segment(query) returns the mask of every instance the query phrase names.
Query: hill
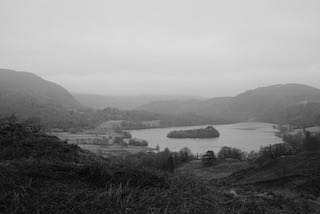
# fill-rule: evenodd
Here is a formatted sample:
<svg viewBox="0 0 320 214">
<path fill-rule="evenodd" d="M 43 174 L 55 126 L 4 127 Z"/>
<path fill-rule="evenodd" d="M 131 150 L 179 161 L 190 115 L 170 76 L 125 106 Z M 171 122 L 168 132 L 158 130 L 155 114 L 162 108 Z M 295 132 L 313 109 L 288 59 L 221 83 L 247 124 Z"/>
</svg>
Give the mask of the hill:
<svg viewBox="0 0 320 214">
<path fill-rule="evenodd" d="M 320 102 L 320 90 L 309 86 L 297 84 L 286 84 L 284 85 L 276 85 L 267 87 L 263 87 L 248 91 L 243 93 L 236 96 L 232 102 L 230 107 L 232 112 L 238 113 L 242 119 L 258 119 L 271 122 L 276 121 L 290 119 L 290 117 L 286 118 L 286 114 L 292 107 L 299 106 L 303 107 L 307 104 L 311 102 Z"/>
<path fill-rule="evenodd" d="M 64 88 L 52 82 L 43 79 L 35 74 L 4 69 L 0 69 L 0 118 L 5 118 L 14 113 L 21 122 L 27 120 L 28 123 L 33 123 L 40 124 L 47 128 L 59 128 L 71 131 L 80 130 L 86 128 L 93 128 L 97 126 L 101 123 L 110 120 L 122 120 L 126 121 L 124 128 L 130 129 L 139 128 L 147 128 L 146 121 L 160 120 L 161 124 L 158 126 L 189 125 L 197 125 L 212 122 L 206 118 L 193 115 L 180 115 L 175 117 L 134 110 L 122 110 L 115 108 L 106 108 L 95 110 L 88 107 L 84 107 Z M 128 97 L 128 101 L 123 97 L 115 100 L 114 105 L 126 108 L 131 108 L 138 103 L 145 102 L 151 99 L 161 99 L 162 96 L 142 96 L 140 97 Z M 100 106 L 109 105 L 113 105 L 103 96 L 93 96 L 90 95 L 87 100 L 88 102 L 91 98 L 97 105 L 97 100 L 101 100 Z M 176 99 L 184 99 L 184 96 L 175 96 Z"/>
<path fill-rule="evenodd" d="M 288 123 L 305 126 L 320 125 L 320 90 L 306 85 L 293 84 L 277 85 L 259 88 L 245 92 L 234 97 L 222 97 L 205 100 L 199 97 L 191 99 L 187 96 L 150 96 L 152 95 L 113 98 L 95 95 L 75 95 L 83 103 L 81 104 L 64 88 L 54 83 L 45 80 L 31 73 L 0 69 L 0 117 L 6 117 L 14 113 L 21 120 L 29 119 L 33 121 L 41 120 L 42 126 L 70 129 L 92 128 L 107 120 L 127 120 L 125 128 L 131 129 L 140 128 L 145 128 L 144 121 L 160 120 L 160 127 L 207 124 L 216 123 L 225 123 L 247 121 L 257 121 L 277 123 Z M 82 106 L 89 105 L 98 108 L 108 105 L 112 105 L 130 109 L 144 102 L 161 99 L 139 107 L 138 110 L 122 110 L 110 108 L 106 108 L 95 110 Z M 173 99 L 165 101 L 165 99 Z"/>
<path fill-rule="evenodd" d="M 70 145 L 56 138 L 30 129 L 21 125 L 5 122 L 0 124 L 0 188 L 0 203 L 1 213 L 120 213 L 223 213 L 227 214 L 242 213 L 272 213 L 276 214 L 303 213 L 317 214 L 320 208 L 315 196 L 310 194 L 302 195 L 294 195 L 268 189 L 255 190 L 241 187 L 237 187 L 238 194 L 232 194 L 229 190 L 229 184 L 223 185 L 213 185 L 190 175 L 167 172 L 155 167 L 153 163 L 157 154 L 141 154 L 137 156 L 118 159 L 114 158 L 106 159 L 84 150 L 74 145 Z"/>
<path fill-rule="evenodd" d="M 60 113 L 82 108 L 81 104 L 76 100 L 73 97 L 66 89 L 52 82 L 45 80 L 34 74 L 26 72 L 20 72 L 12 70 L 0 69 L 0 116 L 7 116 L 14 113 L 19 117 L 23 118 L 36 117 L 41 117 L 47 114 L 60 114 Z"/>
<path fill-rule="evenodd" d="M 72 93 L 73 96 L 82 104 L 91 108 L 98 109 L 103 109 L 107 107 L 111 107 L 116 108 L 123 110 L 132 110 L 136 109 L 140 106 L 147 104 L 151 102 L 167 100 L 175 100 L 182 101 L 192 99 L 198 99 L 200 100 L 204 98 L 182 95 L 144 95 L 120 96 L 122 95 L 116 96 L 112 96 L 92 94 L 88 94 Z"/>
<path fill-rule="evenodd" d="M 268 161 L 262 165 L 252 164 L 252 166 L 246 169 L 241 170 L 224 179 L 224 182 L 231 183 L 235 186 L 248 186 L 250 185 L 263 188 L 288 189 L 292 192 L 310 194 L 317 196 L 319 196 L 320 192 L 320 152 L 317 151 L 307 152 L 303 152 L 299 154 L 286 156 L 273 160 Z"/>
<path fill-rule="evenodd" d="M 215 98 L 204 101 L 194 100 L 182 101 L 153 102 L 149 104 L 141 106 L 140 109 L 152 112 L 170 114 L 182 114 L 191 113 L 204 116 L 209 116 L 219 121 L 228 121 L 232 122 L 247 121 L 260 121 L 278 123 L 292 123 L 306 125 L 314 125 L 320 123 L 320 112 L 316 110 L 320 109 L 320 90 L 306 85 L 296 84 L 281 84 L 266 87 L 262 87 L 242 93 L 234 97 L 225 97 Z M 312 118 L 306 113 L 312 114 Z"/>
<path fill-rule="evenodd" d="M 185 101 L 174 100 L 156 101 L 148 103 L 139 107 L 139 110 L 143 110 L 152 112 L 156 113 L 173 115 L 174 114 L 194 113 L 197 109 L 198 108 L 200 103 L 201 103 L 201 100 L 194 99 L 192 100 L 183 100 Z"/>
</svg>

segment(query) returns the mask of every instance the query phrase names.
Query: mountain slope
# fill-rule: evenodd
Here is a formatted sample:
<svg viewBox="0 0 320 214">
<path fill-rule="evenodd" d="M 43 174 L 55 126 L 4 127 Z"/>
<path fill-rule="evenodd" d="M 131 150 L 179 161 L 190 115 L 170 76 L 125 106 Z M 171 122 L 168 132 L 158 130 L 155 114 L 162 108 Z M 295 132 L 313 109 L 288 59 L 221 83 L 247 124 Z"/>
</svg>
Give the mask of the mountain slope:
<svg viewBox="0 0 320 214">
<path fill-rule="evenodd" d="M 158 101 L 151 102 L 145 105 L 140 106 L 139 109 L 141 110 L 150 111 L 155 113 L 166 114 L 176 114 L 193 113 L 199 106 L 200 100 L 193 99 L 195 100 L 180 101 L 176 100 Z"/>
<path fill-rule="evenodd" d="M 284 123 L 294 121 L 297 123 L 303 122 L 297 120 L 303 120 L 304 117 L 308 117 L 307 110 L 312 110 L 309 113 L 316 117 L 320 116 L 320 112 L 317 112 L 318 106 L 320 107 L 320 90 L 306 85 L 298 84 L 280 84 L 266 87 L 262 87 L 242 93 L 234 97 L 227 97 L 215 98 L 205 101 L 193 100 L 181 102 L 180 101 L 155 102 L 139 107 L 143 110 L 158 113 L 173 114 L 177 114 L 195 113 L 199 115 L 212 117 L 221 120 L 236 122 L 241 121 L 256 120 L 279 123 Z M 320 122 L 320 120 L 312 121 L 312 123 L 316 123 Z M 309 123 L 311 121 L 304 121 Z M 298 115 L 302 113 L 304 115 Z"/>
<path fill-rule="evenodd" d="M 14 113 L 18 116 L 24 118 L 38 116 L 44 113 L 53 114 L 57 111 L 62 111 L 81 108 L 81 104 L 72 97 L 66 89 L 54 83 L 45 80 L 31 73 L 14 71 L 5 69 L 0 69 L 0 115 L 5 116 Z"/>
<path fill-rule="evenodd" d="M 204 98 L 199 97 L 183 95 L 150 95 L 116 96 L 112 96 L 92 94 L 86 94 L 74 93 L 72 94 L 82 105 L 90 107 L 96 109 L 103 109 L 107 107 L 112 107 L 117 108 L 123 110 L 130 110 L 137 109 L 138 107 L 152 102 L 166 100 L 172 100 L 183 101 L 191 99 L 198 99 L 200 100 Z"/>
<path fill-rule="evenodd" d="M 273 187 L 280 186 L 285 187 L 291 190 L 291 191 L 302 192 L 315 195 L 319 195 L 320 191 L 320 185 L 319 181 L 320 177 L 319 170 L 320 158 L 319 160 L 320 155 L 319 151 L 308 151 L 310 152 L 305 152 L 294 155 L 288 155 L 278 159 L 270 160 L 260 165 L 254 164 L 250 167 L 246 169 L 241 170 L 226 178 L 225 181 L 233 184 L 234 185 L 249 185 L 264 186 L 268 188 Z"/>
</svg>

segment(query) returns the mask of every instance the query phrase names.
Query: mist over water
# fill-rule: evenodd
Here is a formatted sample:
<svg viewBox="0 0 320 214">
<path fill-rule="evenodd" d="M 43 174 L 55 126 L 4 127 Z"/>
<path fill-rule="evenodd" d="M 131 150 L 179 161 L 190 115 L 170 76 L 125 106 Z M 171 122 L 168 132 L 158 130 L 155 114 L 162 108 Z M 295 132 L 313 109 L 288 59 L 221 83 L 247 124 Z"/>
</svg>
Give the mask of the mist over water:
<svg viewBox="0 0 320 214">
<path fill-rule="evenodd" d="M 149 147 L 155 148 L 158 144 L 161 150 L 168 148 L 172 151 L 178 151 L 184 147 L 189 147 L 194 154 L 200 154 L 210 150 L 217 152 L 224 146 L 235 147 L 248 152 L 252 150 L 258 151 L 261 146 L 265 146 L 271 144 L 280 143 L 282 142 L 281 138 L 275 136 L 276 129 L 272 128 L 274 124 L 266 123 L 249 122 L 247 123 L 241 123 L 222 125 L 216 125 L 215 127 L 220 133 L 220 138 L 198 139 L 177 139 L 167 138 L 166 135 L 173 130 L 184 130 L 198 128 L 202 128 L 206 126 L 183 127 L 163 128 L 139 130 L 130 131 L 133 137 L 137 138 L 146 139 L 149 143 Z"/>
</svg>

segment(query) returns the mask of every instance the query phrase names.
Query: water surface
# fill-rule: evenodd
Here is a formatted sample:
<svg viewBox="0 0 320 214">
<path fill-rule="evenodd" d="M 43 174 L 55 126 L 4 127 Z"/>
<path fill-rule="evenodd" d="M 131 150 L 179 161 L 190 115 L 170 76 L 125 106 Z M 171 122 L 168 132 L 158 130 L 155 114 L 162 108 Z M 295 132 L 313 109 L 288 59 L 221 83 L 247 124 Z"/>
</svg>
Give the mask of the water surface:
<svg viewBox="0 0 320 214">
<path fill-rule="evenodd" d="M 270 144 L 281 143 L 282 141 L 279 137 L 275 136 L 276 129 L 272 128 L 274 124 L 265 123 L 250 122 L 246 123 L 241 123 L 222 125 L 217 125 L 213 126 L 220 132 L 220 138 L 198 139 L 174 139 L 166 137 L 167 133 L 174 130 L 183 130 L 207 127 L 205 126 L 179 127 L 138 130 L 129 131 L 133 137 L 147 140 L 149 143 L 149 147 L 155 148 L 158 144 L 161 150 L 167 147 L 172 151 L 177 151 L 184 147 L 190 148 L 193 153 L 203 153 L 208 150 L 212 150 L 218 152 L 221 147 L 224 146 L 236 147 L 244 151 L 259 150 L 260 146 L 265 146 Z"/>
</svg>

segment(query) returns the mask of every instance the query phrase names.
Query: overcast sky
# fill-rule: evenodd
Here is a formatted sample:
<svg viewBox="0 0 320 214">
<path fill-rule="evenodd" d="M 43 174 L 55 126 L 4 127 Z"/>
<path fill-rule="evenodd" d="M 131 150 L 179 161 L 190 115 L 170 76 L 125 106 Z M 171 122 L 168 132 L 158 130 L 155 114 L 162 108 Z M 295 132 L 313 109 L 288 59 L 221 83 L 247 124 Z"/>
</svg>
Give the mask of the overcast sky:
<svg viewBox="0 0 320 214">
<path fill-rule="evenodd" d="M 125 0 L 0 0 L 0 67 L 33 72 L 48 80 L 56 82 L 71 91 L 104 94 L 187 94 L 209 96 L 217 96 L 234 95 L 247 89 L 273 84 L 294 82 L 308 84 L 320 88 L 320 0 L 218 0 L 156 0 Z"/>
</svg>

